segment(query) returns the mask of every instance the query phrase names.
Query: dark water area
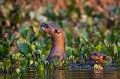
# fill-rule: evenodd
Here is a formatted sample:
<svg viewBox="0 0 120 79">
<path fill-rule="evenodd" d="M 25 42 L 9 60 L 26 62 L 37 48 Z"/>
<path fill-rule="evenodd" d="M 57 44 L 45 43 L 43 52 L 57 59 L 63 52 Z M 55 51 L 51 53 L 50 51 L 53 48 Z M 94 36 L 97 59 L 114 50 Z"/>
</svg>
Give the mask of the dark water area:
<svg viewBox="0 0 120 79">
<path fill-rule="evenodd" d="M 24 72 L 19 73 L 19 74 L 12 72 L 12 73 L 10 72 L 5 75 L 6 74 L 0 73 L 0 79 L 120 79 L 120 70 L 118 69 L 116 70 L 104 70 L 100 71 L 90 70 L 47 70 L 39 72 L 38 72 L 31 70 Z"/>
</svg>

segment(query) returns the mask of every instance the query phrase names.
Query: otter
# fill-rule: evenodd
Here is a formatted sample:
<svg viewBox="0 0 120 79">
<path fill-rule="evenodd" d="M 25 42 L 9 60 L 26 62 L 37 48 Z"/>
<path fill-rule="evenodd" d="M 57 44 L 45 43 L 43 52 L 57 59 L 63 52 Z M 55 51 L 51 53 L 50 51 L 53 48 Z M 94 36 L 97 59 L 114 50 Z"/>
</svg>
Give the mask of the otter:
<svg viewBox="0 0 120 79">
<path fill-rule="evenodd" d="M 90 60 L 91 60 L 99 64 L 104 65 L 106 61 L 110 61 L 111 64 L 111 58 L 108 56 L 102 53 L 96 52 L 93 53 L 91 53 L 90 56 Z"/>
<path fill-rule="evenodd" d="M 106 67 L 110 66 L 110 65 L 112 61 L 112 58 L 102 53 L 98 52 L 93 52 L 95 53 L 90 53 L 89 58 L 89 62 L 88 60 L 87 65 L 94 67 L 95 70 L 103 70 L 105 66 Z"/>
<path fill-rule="evenodd" d="M 50 55 L 49 53 L 47 60 L 49 63 L 50 65 L 53 61 L 53 58 L 57 57 L 59 62 L 57 63 L 61 62 L 64 58 L 66 58 L 65 42 L 65 34 L 63 30 L 59 27 L 56 25 L 48 23 L 42 23 L 40 29 L 41 27 L 41 31 L 42 30 L 46 33 L 50 35 L 52 40 L 52 47 L 50 51 Z"/>
</svg>

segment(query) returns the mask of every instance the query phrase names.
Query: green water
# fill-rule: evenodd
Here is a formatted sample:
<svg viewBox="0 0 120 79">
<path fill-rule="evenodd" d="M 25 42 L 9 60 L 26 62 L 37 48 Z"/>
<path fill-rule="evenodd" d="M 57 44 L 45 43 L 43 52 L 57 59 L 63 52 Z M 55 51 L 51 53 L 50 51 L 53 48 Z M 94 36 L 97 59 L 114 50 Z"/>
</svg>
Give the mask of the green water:
<svg viewBox="0 0 120 79">
<path fill-rule="evenodd" d="M 11 73 L 7 73 L 6 75 L 1 73 L 0 74 L 0 79 L 120 79 L 120 71 L 118 70 L 110 70 L 106 71 L 106 70 L 101 71 L 87 70 L 46 70 L 44 71 L 38 72 L 34 71 L 30 71 L 22 72 L 18 74 L 13 72 Z"/>
</svg>

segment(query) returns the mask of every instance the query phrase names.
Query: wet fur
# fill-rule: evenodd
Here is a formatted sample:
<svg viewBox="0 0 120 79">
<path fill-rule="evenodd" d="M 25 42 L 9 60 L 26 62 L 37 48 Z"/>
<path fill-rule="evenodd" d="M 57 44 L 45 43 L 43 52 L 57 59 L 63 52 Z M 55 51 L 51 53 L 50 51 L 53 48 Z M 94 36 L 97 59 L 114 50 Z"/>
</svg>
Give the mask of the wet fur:
<svg viewBox="0 0 120 79">
<path fill-rule="evenodd" d="M 102 53 L 96 52 L 90 54 L 90 59 L 97 63 L 101 64 L 102 66 L 108 59 L 109 61 L 109 57 L 106 55 Z"/>
<path fill-rule="evenodd" d="M 47 60 L 49 63 L 50 65 L 52 63 L 54 58 L 56 57 L 60 60 L 59 61 L 58 63 L 62 61 L 66 56 L 65 45 L 65 35 L 63 30 L 59 27 L 53 24 L 48 23 L 44 23 L 41 25 L 41 29 L 46 33 L 50 35 L 52 40 L 52 47 L 49 55 L 48 56 Z"/>
</svg>

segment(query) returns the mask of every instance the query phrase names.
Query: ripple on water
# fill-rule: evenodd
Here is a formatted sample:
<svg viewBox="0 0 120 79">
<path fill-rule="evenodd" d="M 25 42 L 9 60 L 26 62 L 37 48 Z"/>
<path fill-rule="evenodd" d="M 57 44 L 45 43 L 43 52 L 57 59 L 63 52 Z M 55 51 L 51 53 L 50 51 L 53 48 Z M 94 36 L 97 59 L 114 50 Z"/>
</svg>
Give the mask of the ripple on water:
<svg viewBox="0 0 120 79">
<path fill-rule="evenodd" d="M 36 72 L 36 70 L 31 70 L 24 72 L 22 72 L 19 74 L 12 72 L 5 75 L 5 74 L 0 73 L 0 79 L 120 79 L 120 68 L 113 70 L 115 69 L 110 69 L 106 70 L 96 71 L 92 69 L 88 69 L 85 67 L 78 67 L 75 69 L 74 70 L 71 66 L 70 68 L 71 68 L 73 69 L 61 70 L 47 70 L 39 72 Z M 81 69 L 82 68 L 84 69 Z"/>
</svg>

